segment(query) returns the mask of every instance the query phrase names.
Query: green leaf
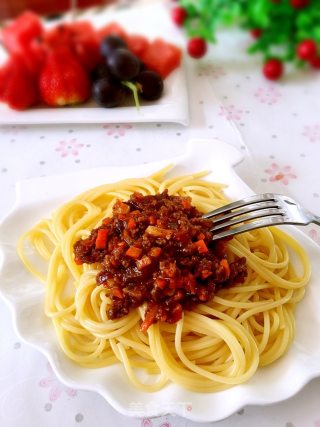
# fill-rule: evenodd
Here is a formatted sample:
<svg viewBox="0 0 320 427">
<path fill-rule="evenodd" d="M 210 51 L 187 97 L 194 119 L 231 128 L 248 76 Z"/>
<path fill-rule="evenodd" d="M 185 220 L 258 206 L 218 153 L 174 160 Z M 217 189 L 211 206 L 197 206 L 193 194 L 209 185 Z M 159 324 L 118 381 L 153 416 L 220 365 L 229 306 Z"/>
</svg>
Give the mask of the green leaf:
<svg viewBox="0 0 320 427">
<path fill-rule="evenodd" d="M 256 24 L 257 27 L 262 28 L 266 28 L 269 24 L 269 6 L 270 8 L 268 1 L 270 0 L 255 0 L 250 3 L 250 7 L 249 12 L 252 19 Z"/>
</svg>

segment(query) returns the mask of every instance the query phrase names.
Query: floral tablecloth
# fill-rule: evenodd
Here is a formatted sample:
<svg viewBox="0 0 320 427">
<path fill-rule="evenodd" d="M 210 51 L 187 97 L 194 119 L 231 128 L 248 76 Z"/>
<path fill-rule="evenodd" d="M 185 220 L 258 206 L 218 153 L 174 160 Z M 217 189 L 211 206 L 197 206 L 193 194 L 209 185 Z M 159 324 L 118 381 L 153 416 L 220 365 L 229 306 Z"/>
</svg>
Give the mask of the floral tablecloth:
<svg viewBox="0 0 320 427">
<path fill-rule="evenodd" d="M 67 125 L 54 126 L 4 125 L 0 127 L 0 180 L 1 184 L 0 219 L 7 214 L 15 199 L 15 184 L 18 180 L 86 169 L 94 167 L 132 165 L 168 158 L 183 153 L 188 139 L 195 137 L 218 138 L 233 145 L 244 153 L 244 161 L 236 168 L 239 174 L 255 192 L 278 192 L 292 196 L 312 211 L 320 213 L 320 115 L 320 72 L 290 70 L 280 83 L 267 82 L 261 75 L 259 58 L 248 57 L 244 52 L 250 41 L 250 36 L 237 32 L 221 32 L 217 46 L 211 49 L 206 58 L 197 62 L 187 60 L 190 119 L 190 126 L 159 123 L 145 124 Z M 170 427 L 201 425 L 173 415 L 152 419 L 128 418 L 119 414 L 98 394 L 69 388 L 59 382 L 45 358 L 19 338 L 14 331 L 9 310 L 1 299 L 0 304 L 0 423 L 1 427 L 86 426 L 99 425 L 103 426 Z M 320 427 L 320 379 L 315 379 L 293 398 L 267 407 L 246 407 L 226 420 L 205 425 L 230 426 Z M 320 245 L 320 228 L 309 226 L 303 230 Z M 170 37 L 178 36 L 178 30 L 172 26 Z"/>
</svg>

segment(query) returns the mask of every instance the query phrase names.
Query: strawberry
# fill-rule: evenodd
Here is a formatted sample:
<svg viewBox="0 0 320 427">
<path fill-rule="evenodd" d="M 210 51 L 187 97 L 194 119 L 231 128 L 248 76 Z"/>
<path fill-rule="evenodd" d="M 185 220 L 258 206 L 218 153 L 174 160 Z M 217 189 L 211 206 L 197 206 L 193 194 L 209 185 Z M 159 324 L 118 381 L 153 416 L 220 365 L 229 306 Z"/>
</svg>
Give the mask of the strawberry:
<svg viewBox="0 0 320 427">
<path fill-rule="evenodd" d="M 89 79 L 83 67 L 69 50 L 60 48 L 48 54 L 48 56 L 40 75 L 39 83 L 40 87 L 40 93 L 43 101 L 50 106 L 60 106 L 71 105 L 85 102 L 89 97 L 91 92 Z"/>
<path fill-rule="evenodd" d="M 39 98 L 37 81 L 27 68 L 22 58 L 17 55 L 12 55 L 9 59 L 0 69 L 0 100 L 8 104 L 12 109 L 23 110 L 28 108 L 34 105 L 38 102 Z"/>
</svg>

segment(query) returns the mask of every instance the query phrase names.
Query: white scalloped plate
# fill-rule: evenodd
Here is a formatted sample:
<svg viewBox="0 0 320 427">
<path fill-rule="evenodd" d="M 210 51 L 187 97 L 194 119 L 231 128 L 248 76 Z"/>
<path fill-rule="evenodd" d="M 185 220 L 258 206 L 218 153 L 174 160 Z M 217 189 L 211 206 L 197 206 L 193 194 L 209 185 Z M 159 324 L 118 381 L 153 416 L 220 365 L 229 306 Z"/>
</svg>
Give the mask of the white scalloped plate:
<svg viewBox="0 0 320 427">
<path fill-rule="evenodd" d="M 241 161 L 241 154 L 233 147 L 218 141 L 193 140 L 189 142 L 187 152 L 184 156 L 160 162 L 131 167 L 96 169 L 60 176 L 47 177 L 21 182 L 17 187 L 17 200 L 13 209 L 0 226 L 0 293 L 10 307 L 16 329 L 21 338 L 38 349 L 46 356 L 60 380 L 71 387 L 98 392 L 119 412 L 128 416 L 147 417 L 173 413 L 198 422 L 218 421 L 230 415 L 246 405 L 262 405 L 274 403 L 288 398 L 298 392 L 308 381 L 320 375 L 320 301 L 319 297 L 320 281 L 320 248 L 310 239 L 294 227 L 285 227 L 287 231 L 299 241 L 307 251 L 312 264 L 313 273 L 305 297 L 298 307 L 296 314 L 297 331 L 295 339 L 288 353 L 281 359 L 267 368 L 259 369 L 255 376 L 246 383 L 222 392 L 204 394 L 187 391 L 174 384 L 170 384 L 160 391 L 153 393 L 144 393 L 137 390 L 129 383 L 120 365 L 93 370 L 80 367 L 71 362 L 60 349 L 50 320 L 46 318 L 43 312 L 43 287 L 25 270 L 17 256 L 15 247 L 19 236 L 43 216 L 47 216 L 60 204 L 86 189 L 102 183 L 115 181 L 128 177 L 146 176 L 170 163 L 175 163 L 174 175 L 208 169 L 213 170 L 208 179 L 228 184 L 227 195 L 233 200 L 253 193 L 233 170 L 232 166 Z"/>
<path fill-rule="evenodd" d="M 76 124 L 97 123 L 137 123 L 160 122 L 170 122 L 188 125 L 189 119 L 187 84 L 185 68 L 183 64 L 167 77 L 164 82 L 164 93 L 158 101 L 150 102 L 143 102 L 139 110 L 133 105 L 114 108 L 100 108 L 92 100 L 82 105 L 62 108 L 36 107 L 23 111 L 16 111 L 11 109 L 4 104 L 0 102 L 0 124 L 63 124 L 72 123 Z M 162 4 L 147 6 L 109 13 L 108 8 L 98 14 L 89 13 L 82 15 L 80 19 L 90 20 L 97 29 L 111 21 L 115 21 L 124 26 L 128 33 L 134 33 L 144 35 L 151 40 L 157 37 L 167 39 L 170 43 L 170 37 L 172 26 L 168 12 Z M 0 65 L 5 61 L 6 55 L 0 45 Z M 175 37 L 175 42 L 181 45 L 181 39 Z M 143 25 L 140 24 L 143 15 Z"/>
</svg>

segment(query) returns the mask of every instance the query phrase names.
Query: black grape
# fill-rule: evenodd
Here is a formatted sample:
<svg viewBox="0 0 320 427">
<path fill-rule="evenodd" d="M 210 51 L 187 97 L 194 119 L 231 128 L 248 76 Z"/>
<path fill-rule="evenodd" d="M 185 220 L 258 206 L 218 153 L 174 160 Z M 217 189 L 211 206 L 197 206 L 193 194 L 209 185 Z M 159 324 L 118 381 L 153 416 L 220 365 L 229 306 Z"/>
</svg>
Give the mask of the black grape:
<svg viewBox="0 0 320 427">
<path fill-rule="evenodd" d="M 111 75 L 108 67 L 107 64 L 103 63 L 100 63 L 94 68 L 90 74 L 90 78 L 92 82 L 102 78 L 111 78 Z"/>
<path fill-rule="evenodd" d="M 116 35 L 110 35 L 103 39 L 101 43 L 101 54 L 106 58 L 115 50 L 121 48 L 126 48 L 127 46 L 126 42 L 123 39 Z"/>
<path fill-rule="evenodd" d="M 130 80 L 136 77 L 140 70 L 140 60 L 133 54 L 129 50 L 122 48 L 113 51 L 107 59 L 107 63 L 109 67 L 111 73 L 117 78 L 121 80 Z"/>
<path fill-rule="evenodd" d="M 97 80 L 93 83 L 92 92 L 93 99 L 100 105 L 104 107 L 110 108 L 115 107 L 121 104 L 126 96 L 126 92 L 121 84 L 111 80 L 107 78 L 102 78 Z"/>
<path fill-rule="evenodd" d="M 156 100 L 160 98 L 162 94 L 164 85 L 163 86 L 163 81 L 160 74 L 150 70 L 146 70 L 141 72 L 135 80 L 141 97 L 147 100 Z"/>
</svg>

